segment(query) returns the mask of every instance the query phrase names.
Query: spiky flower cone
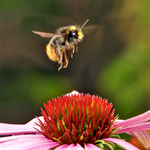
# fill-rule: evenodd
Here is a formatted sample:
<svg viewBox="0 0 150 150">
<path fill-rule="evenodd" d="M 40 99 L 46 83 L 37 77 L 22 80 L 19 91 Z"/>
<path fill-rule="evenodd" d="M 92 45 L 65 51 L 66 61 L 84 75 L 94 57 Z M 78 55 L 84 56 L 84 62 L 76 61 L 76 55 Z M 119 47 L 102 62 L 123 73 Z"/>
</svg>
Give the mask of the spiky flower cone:
<svg viewBox="0 0 150 150">
<path fill-rule="evenodd" d="M 41 128 L 41 133 L 50 140 L 59 142 L 61 144 L 68 144 L 77 143 L 81 145 L 83 148 L 85 143 L 91 143 L 96 145 L 95 143 L 101 139 L 104 138 L 110 137 L 113 130 L 113 129 L 112 125 L 117 118 L 119 116 L 114 116 L 114 109 L 112 109 L 113 105 L 106 100 L 101 98 L 102 97 L 95 96 L 79 94 L 80 95 L 68 95 L 62 96 L 62 98 L 53 99 L 46 104 L 44 104 L 45 110 L 41 109 L 43 117 L 44 117 L 44 124 L 39 118 L 39 124 L 38 124 Z"/>
</svg>

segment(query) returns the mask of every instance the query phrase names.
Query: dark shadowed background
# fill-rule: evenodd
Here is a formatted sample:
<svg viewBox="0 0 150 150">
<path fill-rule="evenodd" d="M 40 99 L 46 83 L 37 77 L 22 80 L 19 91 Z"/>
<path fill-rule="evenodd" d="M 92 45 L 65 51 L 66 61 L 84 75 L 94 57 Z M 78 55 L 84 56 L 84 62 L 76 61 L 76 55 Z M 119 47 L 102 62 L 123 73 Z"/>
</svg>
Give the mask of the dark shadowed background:
<svg viewBox="0 0 150 150">
<path fill-rule="evenodd" d="M 34 117 L 40 115 L 40 107 L 43 107 L 43 103 L 50 99 L 70 92 L 74 90 L 85 93 L 95 94 L 107 99 L 112 102 L 115 108 L 121 119 L 125 119 L 149 110 L 150 106 L 150 1 L 106 0 L 49 0 L 1 0 L 0 3 L 0 122 L 17 123 L 26 123 Z M 45 52 L 45 47 L 49 40 L 48 38 L 43 38 L 32 33 L 33 30 L 48 32 L 54 32 L 58 27 L 76 24 L 82 25 L 88 19 L 90 20 L 83 30 L 85 37 L 73 59 L 70 58 L 68 68 L 57 71 L 59 65 L 49 60 Z"/>
</svg>

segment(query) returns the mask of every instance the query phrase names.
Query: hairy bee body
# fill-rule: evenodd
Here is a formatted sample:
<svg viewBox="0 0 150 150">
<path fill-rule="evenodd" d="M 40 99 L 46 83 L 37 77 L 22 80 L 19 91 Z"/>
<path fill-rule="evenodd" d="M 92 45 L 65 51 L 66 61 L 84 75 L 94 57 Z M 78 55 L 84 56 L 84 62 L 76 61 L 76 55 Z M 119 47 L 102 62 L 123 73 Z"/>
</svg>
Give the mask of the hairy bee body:
<svg viewBox="0 0 150 150">
<path fill-rule="evenodd" d="M 46 52 L 50 60 L 51 59 L 53 61 L 57 61 L 59 62 L 62 58 L 62 52 L 63 52 L 65 48 L 65 44 L 64 47 L 62 43 L 65 42 L 64 37 L 61 35 L 56 35 L 54 36 L 53 36 L 51 40 L 49 42 L 46 47 Z"/>
<path fill-rule="evenodd" d="M 82 40 L 84 37 L 83 33 L 80 27 L 76 25 L 71 25 L 73 26 L 62 27 L 58 28 L 55 33 L 56 34 L 42 32 L 34 31 L 33 32 L 42 36 L 43 37 L 49 37 L 51 38 L 49 42 L 46 46 L 46 52 L 50 60 L 54 61 L 55 62 L 59 62 L 57 63 L 61 65 L 60 66 L 58 70 L 60 70 L 62 67 L 65 68 L 67 67 L 69 62 L 68 53 L 70 53 L 72 59 L 75 50 L 78 51 L 78 46 L 82 41 Z M 64 63 L 63 60 L 63 56 L 64 58 Z"/>
</svg>

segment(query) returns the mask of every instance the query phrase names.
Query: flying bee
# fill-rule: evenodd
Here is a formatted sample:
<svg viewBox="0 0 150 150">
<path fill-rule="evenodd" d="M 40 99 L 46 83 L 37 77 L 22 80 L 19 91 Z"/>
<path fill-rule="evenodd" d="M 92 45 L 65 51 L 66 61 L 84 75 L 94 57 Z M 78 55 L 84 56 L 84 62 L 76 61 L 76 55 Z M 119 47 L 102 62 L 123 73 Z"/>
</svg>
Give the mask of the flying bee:
<svg viewBox="0 0 150 150">
<path fill-rule="evenodd" d="M 57 29 L 55 33 L 48 33 L 44 32 L 34 31 L 32 32 L 39 35 L 42 37 L 46 37 L 51 38 L 49 42 L 46 46 L 46 52 L 50 60 L 55 61 L 53 62 L 58 62 L 59 65 L 60 63 L 60 67 L 58 69 L 59 71 L 62 67 L 65 68 L 67 67 L 69 62 L 68 53 L 70 53 L 72 59 L 75 51 L 77 52 L 78 50 L 78 46 L 82 41 L 84 37 L 84 35 L 82 31 L 82 29 L 84 26 L 89 20 L 89 18 L 82 26 L 82 27 L 75 25 L 73 25 L 65 27 L 61 27 Z M 63 60 L 63 56 L 64 58 L 64 63 Z"/>
</svg>

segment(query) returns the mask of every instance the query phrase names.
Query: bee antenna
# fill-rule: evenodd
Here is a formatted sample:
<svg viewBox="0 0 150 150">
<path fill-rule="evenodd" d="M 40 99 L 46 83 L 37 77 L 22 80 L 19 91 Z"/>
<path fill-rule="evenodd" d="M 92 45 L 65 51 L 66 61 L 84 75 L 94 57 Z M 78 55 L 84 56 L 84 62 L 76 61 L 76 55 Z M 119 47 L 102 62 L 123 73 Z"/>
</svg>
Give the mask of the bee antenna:
<svg viewBox="0 0 150 150">
<path fill-rule="evenodd" d="M 82 29 L 89 20 L 89 19 L 85 21 L 87 22 L 84 23 L 80 29 Z"/>
</svg>

